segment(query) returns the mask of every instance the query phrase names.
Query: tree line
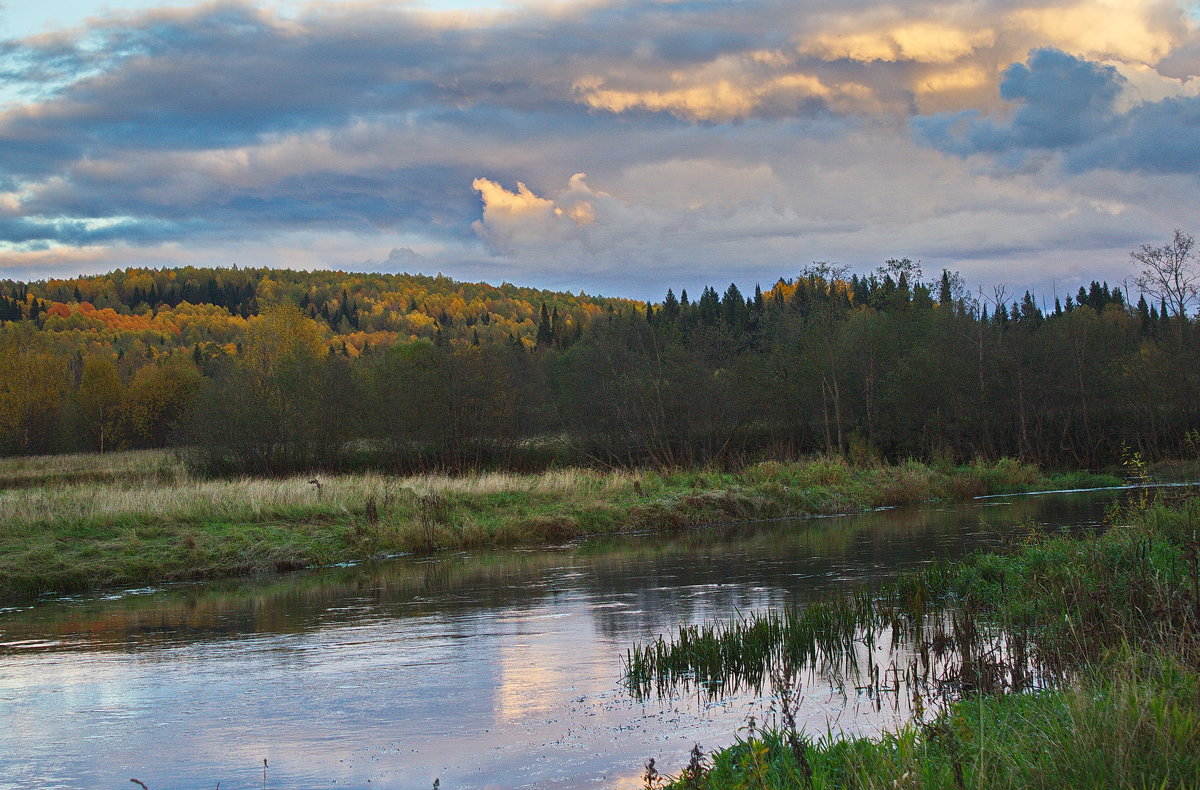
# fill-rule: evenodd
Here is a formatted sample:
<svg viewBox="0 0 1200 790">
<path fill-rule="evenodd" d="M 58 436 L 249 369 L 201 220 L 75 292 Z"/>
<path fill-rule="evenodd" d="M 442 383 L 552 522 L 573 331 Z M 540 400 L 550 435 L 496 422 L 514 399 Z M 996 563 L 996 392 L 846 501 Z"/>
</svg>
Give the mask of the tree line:
<svg viewBox="0 0 1200 790">
<path fill-rule="evenodd" d="M 1157 293 L 1149 282 L 1136 299 L 1099 281 L 1049 306 L 1028 293 L 1014 299 L 1001 289 L 971 292 L 949 271 L 926 282 L 916 263 L 896 259 L 863 276 L 823 263 L 746 296 L 733 284 L 721 292 L 709 286 L 696 298 L 670 289 L 661 303 L 590 302 L 583 311 L 576 296 L 529 305 L 522 332 L 479 332 L 500 319 L 487 308 L 431 334 L 353 347 L 334 328 L 362 309 L 346 307 L 374 297 L 337 293 L 335 312 L 323 313 L 307 287 L 290 293 L 225 289 L 257 312 L 235 316 L 227 304 L 207 307 L 229 318 L 218 341 L 177 342 L 154 353 L 125 353 L 95 336 L 71 350 L 54 331 L 54 309 L 0 325 L 0 446 L 8 454 L 173 445 L 187 447 L 195 464 L 211 472 L 275 474 L 308 469 L 461 469 L 491 466 L 531 468 L 570 463 L 679 466 L 831 452 L 861 460 L 915 458 L 960 461 L 1009 455 L 1052 466 L 1093 467 L 1117 462 L 1127 447 L 1157 458 L 1182 453 L 1186 434 L 1200 426 L 1200 329 L 1189 315 L 1196 294 Z M 44 286 L 24 292 L 24 303 L 63 296 Z"/>
</svg>

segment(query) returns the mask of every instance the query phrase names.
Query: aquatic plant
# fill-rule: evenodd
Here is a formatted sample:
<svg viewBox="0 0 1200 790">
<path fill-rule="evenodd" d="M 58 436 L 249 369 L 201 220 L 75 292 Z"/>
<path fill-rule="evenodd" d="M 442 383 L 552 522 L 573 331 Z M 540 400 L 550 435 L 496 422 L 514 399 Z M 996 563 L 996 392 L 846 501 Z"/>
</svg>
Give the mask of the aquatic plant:
<svg viewBox="0 0 1200 790">
<path fill-rule="evenodd" d="M 712 755 L 700 773 L 680 773 L 671 788 L 896 787 L 951 788 L 1200 786 L 1200 606 L 1200 498 L 1191 491 L 1169 503 L 1133 496 L 1131 505 L 1114 512 L 1110 530 L 1094 537 L 1048 539 L 1019 546 L 1007 554 L 977 554 L 959 562 L 938 564 L 906 576 L 877 594 L 824 604 L 830 631 L 818 639 L 809 632 L 806 611 L 762 614 L 631 651 L 626 666 L 634 692 L 674 688 L 695 678 L 721 678 L 702 687 L 711 691 L 770 678 L 782 712 L 772 728 L 740 735 L 734 745 Z M 857 644 L 871 646 L 883 637 L 906 647 L 882 674 L 872 665 L 856 674 L 860 694 L 909 693 L 914 722 L 877 738 L 854 738 L 832 733 L 812 744 L 784 711 L 802 678 L 793 671 L 798 664 L 849 666 Z M 925 703 L 940 702 L 933 718 L 926 718 Z M 855 633 L 847 648 L 845 633 Z"/>
</svg>

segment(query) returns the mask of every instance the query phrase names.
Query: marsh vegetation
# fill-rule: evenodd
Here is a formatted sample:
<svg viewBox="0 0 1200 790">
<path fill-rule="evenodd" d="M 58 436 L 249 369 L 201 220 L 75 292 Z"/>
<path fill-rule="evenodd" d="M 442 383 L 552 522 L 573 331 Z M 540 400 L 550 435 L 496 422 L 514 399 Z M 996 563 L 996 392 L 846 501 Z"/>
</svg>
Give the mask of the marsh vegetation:
<svg viewBox="0 0 1200 790">
<path fill-rule="evenodd" d="M 847 512 L 934 499 L 962 499 L 981 494 L 1119 483 L 1118 479 L 1100 475 L 1053 476 L 1012 460 L 941 469 L 917 463 L 855 467 L 841 459 L 823 457 L 795 463 L 765 462 L 740 470 L 651 471 L 563 469 L 531 474 L 486 472 L 464 475 L 425 474 L 398 476 L 371 473 L 273 478 L 215 479 L 191 475 L 180 461 L 164 451 L 10 459 L 0 463 L 0 480 L 11 481 L 0 496 L 5 515 L 0 531 L 0 594 L 14 595 L 285 570 L 442 549 L 559 541 L 579 536 L 643 530 L 666 530 L 719 522 Z"/>
<path fill-rule="evenodd" d="M 673 787 L 1098 787 L 1192 786 L 1200 781 L 1200 695 L 1200 498 L 1191 489 L 1161 498 L 1148 493 L 1110 514 L 1110 528 L 1098 536 L 1037 538 L 1004 553 L 983 553 L 910 573 L 872 594 L 734 620 L 727 624 L 681 628 L 673 637 L 631 649 L 626 662 L 627 679 L 636 694 L 661 693 L 682 684 L 718 696 L 743 683 L 760 689 L 768 679 L 779 701 L 778 716 L 764 728 L 751 724 L 734 745 L 705 760 L 701 754 L 671 782 Z M 857 694 L 905 700 L 913 722 L 874 740 L 800 731 L 789 711 L 814 667 Z M 878 664 L 879 645 L 906 647 Z"/>
</svg>

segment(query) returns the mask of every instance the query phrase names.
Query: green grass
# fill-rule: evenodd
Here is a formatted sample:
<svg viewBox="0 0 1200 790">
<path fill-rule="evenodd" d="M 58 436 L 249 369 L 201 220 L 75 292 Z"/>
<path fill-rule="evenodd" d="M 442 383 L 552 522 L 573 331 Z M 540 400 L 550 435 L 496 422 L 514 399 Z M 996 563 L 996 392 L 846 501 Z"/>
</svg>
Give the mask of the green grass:
<svg viewBox="0 0 1200 790">
<path fill-rule="evenodd" d="M 626 669 L 634 690 L 673 687 L 685 679 L 708 680 L 719 688 L 783 677 L 849 653 L 865 629 L 892 635 L 912 648 L 903 677 L 917 679 L 931 652 L 954 657 L 940 672 L 968 692 L 929 722 L 915 722 L 874 739 L 827 734 L 814 744 L 788 720 L 787 683 L 781 698 L 782 720 L 766 731 L 745 730 L 734 745 L 692 765 L 672 779 L 675 788 L 861 788 L 1200 787 L 1200 496 L 1170 491 L 1173 502 L 1138 500 L 1131 510 L 1113 512 L 1109 531 L 1089 538 L 1037 540 L 1006 554 L 980 554 L 908 575 L 876 597 L 840 601 L 733 621 L 728 625 L 682 629 L 676 637 L 631 650 Z M 930 685 L 912 685 L 928 699 Z"/>
<path fill-rule="evenodd" d="M 873 593 L 816 603 L 809 606 L 734 618 L 727 623 L 683 626 L 670 637 L 629 649 L 625 673 L 631 689 L 642 696 L 696 683 L 720 691 L 740 685 L 758 690 L 774 675 L 846 660 L 855 643 L 905 645 L 914 652 L 897 654 L 904 663 L 890 668 L 904 675 L 928 673 L 930 652 L 952 656 L 974 674 L 972 683 L 990 688 L 1021 686 L 1028 679 L 1013 674 L 1014 667 L 990 657 L 999 643 L 1007 655 L 1023 657 L 1039 677 L 1068 681 L 1072 672 L 1127 639 L 1151 646 L 1180 631 L 1200 631 L 1200 558 L 1195 536 L 1200 528 L 1200 497 L 1186 496 L 1176 507 L 1150 502 L 1136 514 L 1114 513 L 1115 526 L 1103 535 L 1085 539 L 1063 537 L 1038 539 L 1008 554 L 978 553 L 959 561 L 934 563 Z"/>
<path fill-rule="evenodd" d="M 856 469 L 839 458 L 817 458 L 803 462 L 763 462 L 734 473 L 708 469 L 644 472 L 567 469 L 528 475 L 492 472 L 457 477 L 360 474 L 321 477 L 319 488 L 309 478 L 212 480 L 192 477 L 170 454 L 144 452 L 5 460 L 0 463 L 0 596 L 21 597 L 52 591 L 71 592 L 106 586 L 260 573 L 360 560 L 397 553 L 559 541 L 572 537 L 630 531 L 669 530 L 704 524 L 855 511 L 934 499 L 961 499 L 978 494 L 1053 487 L 1053 481 L 1029 466 L 1008 459 L 942 471 L 916 462 Z"/>
<path fill-rule="evenodd" d="M 856 738 L 827 733 L 814 743 L 786 728 L 741 732 L 735 744 L 707 758 L 699 758 L 669 781 L 669 787 L 720 790 L 783 788 L 880 788 L 920 788 L 958 790 L 965 788 L 1168 788 L 1200 786 L 1200 673 L 1169 656 L 1126 652 L 1064 689 L 1028 694 L 975 697 L 958 702 L 931 724 L 910 724 L 876 738 Z"/>
</svg>

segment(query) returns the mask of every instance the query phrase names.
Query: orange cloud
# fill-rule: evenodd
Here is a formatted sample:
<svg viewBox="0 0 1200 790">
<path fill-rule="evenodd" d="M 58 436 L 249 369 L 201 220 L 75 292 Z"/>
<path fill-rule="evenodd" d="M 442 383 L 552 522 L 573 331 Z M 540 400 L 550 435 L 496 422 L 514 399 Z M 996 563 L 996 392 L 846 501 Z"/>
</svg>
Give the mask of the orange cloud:
<svg viewBox="0 0 1200 790">
<path fill-rule="evenodd" d="M 897 26 L 881 31 L 860 33 L 832 32 L 821 34 L 799 47 L 801 53 L 830 60 L 843 59 L 861 62 L 883 61 L 888 62 L 910 61 L 924 63 L 950 63 L 972 55 L 980 49 L 991 47 L 996 41 L 996 32 L 988 27 L 980 29 L 967 29 L 939 23 L 917 22 Z"/>
</svg>

